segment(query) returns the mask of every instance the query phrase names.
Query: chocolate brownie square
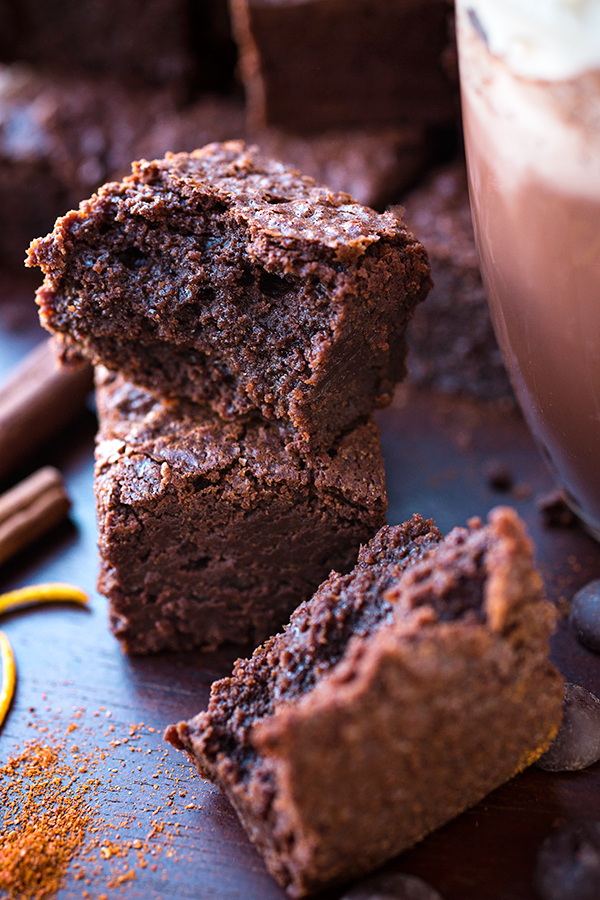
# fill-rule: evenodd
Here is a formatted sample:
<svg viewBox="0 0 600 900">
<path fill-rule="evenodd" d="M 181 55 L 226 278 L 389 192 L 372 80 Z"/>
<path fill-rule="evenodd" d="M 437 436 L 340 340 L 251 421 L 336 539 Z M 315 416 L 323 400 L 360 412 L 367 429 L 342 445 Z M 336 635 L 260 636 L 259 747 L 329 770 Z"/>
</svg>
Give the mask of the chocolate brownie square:
<svg viewBox="0 0 600 900">
<path fill-rule="evenodd" d="M 563 681 L 548 659 L 548 641 L 554 621 L 552 606 L 541 597 L 542 581 L 532 565 L 531 545 L 514 509 L 494 509 L 485 527 L 477 520 L 442 537 L 432 523 L 415 516 L 402 526 L 386 527 L 360 552 L 356 568 L 346 576 L 335 573 L 294 613 L 284 631 L 267 641 L 250 659 L 237 661 L 232 675 L 213 684 L 208 710 L 167 730 L 167 740 L 190 753 L 201 775 L 217 783 L 230 799 L 251 839 L 262 853 L 269 871 L 292 897 L 301 897 L 330 883 L 351 878 L 380 865 L 456 815 L 535 760 L 549 746 L 561 719 Z"/>
<path fill-rule="evenodd" d="M 299 452 L 290 445 L 288 433 L 274 422 L 224 423 L 207 408 L 184 402 L 161 401 L 101 367 L 96 375 L 99 424 L 95 480 L 99 534 L 100 568 L 99 589 L 110 601 L 110 626 L 127 651 L 139 653 L 196 646 L 211 648 L 228 641 L 238 643 L 257 642 L 278 629 L 301 601 L 307 599 L 332 568 L 348 571 L 360 547 L 385 521 L 386 500 L 383 463 L 377 427 L 371 419 L 363 421 L 324 451 Z"/>
<path fill-rule="evenodd" d="M 425 305 L 418 309 L 408 331 L 408 381 L 420 386 L 494 402 L 511 409 L 515 406 L 514 396 L 492 326 L 477 257 L 469 200 L 464 156 L 440 168 L 425 182 L 404 199 L 405 218 L 410 227 L 427 248 L 435 287 L 431 292 Z"/>
<path fill-rule="evenodd" d="M 38 295 L 42 323 L 63 342 L 66 356 L 73 352 L 124 374 L 134 382 L 158 395 L 208 402 L 225 420 L 255 413 L 292 423 L 300 440 L 325 445 L 357 420 L 390 401 L 395 383 L 405 374 L 405 330 L 416 305 L 425 297 L 431 285 L 426 252 L 392 213 L 379 214 L 341 193 L 334 193 L 236 141 L 151 162 L 134 163 L 132 176 L 102 188 L 78 209 L 59 219 L 52 234 L 31 244 L 28 265 L 39 265 L 47 275 Z"/>
<path fill-rule="evenodd" d="M 450 24 L 452 4 L 443 0 L 317 0 L 231 0 L 233 26 L 240 53 L 240 65 L 248 106 L 249 120 L 253 127 L 271 125 L 302 133 L 349 127 L 374 128 L 408 122 L 441 125 L 457 119 L 457 80 L 447 68 L 453 40 Z"/>
</svg>

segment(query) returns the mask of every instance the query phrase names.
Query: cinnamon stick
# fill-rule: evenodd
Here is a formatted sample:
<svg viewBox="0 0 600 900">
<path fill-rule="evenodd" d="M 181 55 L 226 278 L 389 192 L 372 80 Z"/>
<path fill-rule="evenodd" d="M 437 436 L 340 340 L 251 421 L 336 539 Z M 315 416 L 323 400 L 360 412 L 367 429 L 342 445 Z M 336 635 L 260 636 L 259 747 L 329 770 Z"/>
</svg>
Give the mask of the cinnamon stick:
<svg viewBox="0 0 600 900">
<path fill-rule="evenodd" d="M 52 339 L 44 341 L 26 356 L 0 388 L 0 481 L 4 478 L 45 442 L 57 434 L 81 412 L 92 386 L 92 367 L 86 363 L 76 367 L 60 366 L 55 357 Z"/>
<path fill-rule="evenodd" d="M 71 504 L 65 490 L 61 474 L 54 468 L 49 466 L 41 469 L 0 496 L 0 564 L 40 537 L 56 525 L 67 515 Z"/>
</svg>

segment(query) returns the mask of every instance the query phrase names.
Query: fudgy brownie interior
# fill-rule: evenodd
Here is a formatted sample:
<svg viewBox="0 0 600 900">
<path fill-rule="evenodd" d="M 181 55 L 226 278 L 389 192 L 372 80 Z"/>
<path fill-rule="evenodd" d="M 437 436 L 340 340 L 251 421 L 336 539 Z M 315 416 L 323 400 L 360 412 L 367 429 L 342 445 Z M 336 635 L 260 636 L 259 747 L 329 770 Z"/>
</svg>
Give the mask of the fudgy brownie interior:
<svg viewBox="0 0 600 900">
<path fill-rule="evenodd" d="M 90 200 L 58 221 L 55 232 L 31 245 L 29 265 L 39 264 L 48 276 L 38 295 L 43 325 L 62 336 L 68 348 L 124 373 L 136 383 L 162 395 L 209 403 L 225 419 L 259 410 L 264 416 L 290 420 L 301 433 L 327 441 L 344 427 L 390 399 L 393 386 L 404 374 L 405 328 L 415 306 L 430 290 L 429 271 L 425 250 L 390 213 L 380 214 L 360 205 L 344 194 L 335 194 L 236 141 L 150 163 L 136 163 L 132 177 L 104 187 Z"/>
</svg>

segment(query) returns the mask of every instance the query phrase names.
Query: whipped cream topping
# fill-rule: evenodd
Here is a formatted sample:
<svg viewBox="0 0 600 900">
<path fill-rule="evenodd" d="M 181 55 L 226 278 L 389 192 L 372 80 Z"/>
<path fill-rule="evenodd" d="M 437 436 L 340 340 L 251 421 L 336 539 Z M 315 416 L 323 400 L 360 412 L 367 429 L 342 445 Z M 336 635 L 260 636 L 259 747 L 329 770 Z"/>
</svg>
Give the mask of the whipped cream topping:
<svg viewBox="0 0 600 900">
<path fill-rule="evenodd" d="M 552 80 L 567 80 L 590 70 L 600 69 L 600 0 L 456 0 L 456 5 L 468 13 L 485 39 L 491 53 L 504 60 L 514 73 L 531 79 Z"/>
</svg>

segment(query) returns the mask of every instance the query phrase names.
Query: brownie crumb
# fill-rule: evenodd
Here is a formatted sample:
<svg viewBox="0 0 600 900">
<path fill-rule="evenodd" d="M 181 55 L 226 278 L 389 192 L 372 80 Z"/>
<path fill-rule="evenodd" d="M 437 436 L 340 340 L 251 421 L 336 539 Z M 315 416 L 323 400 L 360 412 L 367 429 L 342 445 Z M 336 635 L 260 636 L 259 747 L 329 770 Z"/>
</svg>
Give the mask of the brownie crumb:
<svg viewBox="0 0 600 900">
<path fill-rule="evenodd" d="M 508 492 L 512 489 L 514 481 L 513 473 L 507 464 L 499 460 L 490 460 L 486 466 L 486 475 L 489 486 L 495 491 L 500 492 Z"/>
</svg>

